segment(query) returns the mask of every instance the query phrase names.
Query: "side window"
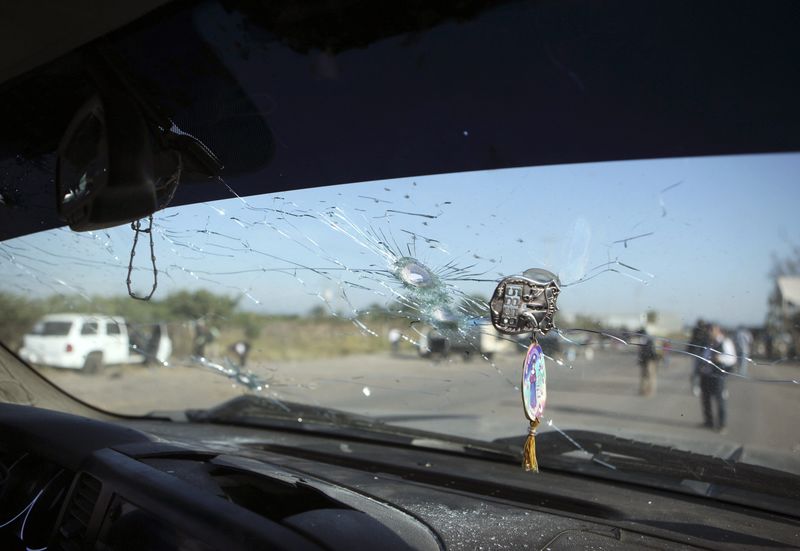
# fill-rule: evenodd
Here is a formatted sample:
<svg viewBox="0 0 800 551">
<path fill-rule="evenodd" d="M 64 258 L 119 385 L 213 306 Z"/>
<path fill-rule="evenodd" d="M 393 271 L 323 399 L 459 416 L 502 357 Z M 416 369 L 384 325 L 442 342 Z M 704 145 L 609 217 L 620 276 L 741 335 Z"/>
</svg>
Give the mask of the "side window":
<svg viewBox="0 0 800 551">
<path fill-rule="evenodd" d="M 113 322 L 108 322 L 106 329 L 108 335 L 119 335 L 121 332 L 118 324 Z"/>
<path fill-rule="evenodd" d="M 98 326 L 97 322 L 85 322 L 81 329 L 81 335 L 96 335 L 98 332 Z"/>
</svg>

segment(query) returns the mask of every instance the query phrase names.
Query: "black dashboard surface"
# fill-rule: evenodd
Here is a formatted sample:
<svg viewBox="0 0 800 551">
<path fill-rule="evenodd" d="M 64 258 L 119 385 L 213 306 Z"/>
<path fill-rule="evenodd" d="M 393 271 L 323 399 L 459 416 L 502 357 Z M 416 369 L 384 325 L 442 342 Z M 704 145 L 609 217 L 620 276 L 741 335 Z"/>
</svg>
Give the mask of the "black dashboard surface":
<svg viewBox="0 0 800 551">
<path fill-rule="evenodd" d="M 0 499 L 0 543 L 3 549 L 265 549 L 412 549 L 705 548 L 797 548 L 800 525 L 798 518 L 699 497 L 547 470 L 534 477 L 507 461 L 468 457 L 441 450 L 415 449 L 317 433 L 159 420 L 123 420 L 107 423 L 36 408 L 0 404 L 0 460 L 3 478 Z"/>
</svg>

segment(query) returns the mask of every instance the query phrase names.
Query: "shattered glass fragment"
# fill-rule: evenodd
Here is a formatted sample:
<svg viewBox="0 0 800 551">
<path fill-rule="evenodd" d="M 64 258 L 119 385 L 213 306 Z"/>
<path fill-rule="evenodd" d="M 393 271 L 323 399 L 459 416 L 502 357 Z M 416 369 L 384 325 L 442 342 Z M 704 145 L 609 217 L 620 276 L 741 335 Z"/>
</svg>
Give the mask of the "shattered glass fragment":
<svg viewBox="0 0 800 551">
<path fill-rule="evenodd" d="M 437 286 L 439 283 L 435 275 L 425 266 L 414 259 L 409 257 L 401 257 L 394 263 L 395 274 L 398 279 L 405 285 L 416 288 L 429 289 Z"/>
</svg>

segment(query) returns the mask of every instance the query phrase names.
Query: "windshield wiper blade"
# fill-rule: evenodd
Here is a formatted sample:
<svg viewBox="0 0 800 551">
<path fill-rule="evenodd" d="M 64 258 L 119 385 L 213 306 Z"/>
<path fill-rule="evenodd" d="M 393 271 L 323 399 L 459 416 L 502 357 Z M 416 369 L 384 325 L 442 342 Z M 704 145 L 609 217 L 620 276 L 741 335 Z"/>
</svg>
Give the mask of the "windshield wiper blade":
<svg viewBox="0 0 800 551">
<path fill-rule="evenodd" d="M 303 421 L 328 424 L 339 426 L 368 426 L 375 423 L 369 417 L 356 415 L 333 409 L 279 400 L 263 396 L 243 395 L 224 402 L 208 409 L 194 409 L 186 410 L 185 414 L 190 421 L 199 422 L 240 423 L 248 419 L 263 419 L 284 420 L 298 422 L 298 418 Z"/>
<path fill-rule="evenodd" d="M 564 457 L 570 453 L 583 450 L 591 455 L 586 469 L 596 473 L 604 466 L 611 466 L 613 471 L 624 473 L 634 473 L 655 477 L 706 484 L 705 495 L 716 497 L 720 492 L 717 485 L 789 499 L 800 499 L 800 486 L 797 475 L 766 467 L 738 461 L 742 451 L 737 450 L 731 458 L 715 457 L 662 445 L 653 444 L 591 431 L 571 430 L 562 434 L 556 431 L 544 433 L 536 437 L 541 466 L 555 468 L 575 465 L 574 458 Z"/>
<path fill-rule="evenodd" d="M 504 462 L 521 462 L 521 454 L 508 446 L 393 425 L 374 418 L 325 407 L 276 400 L 265 396 L 243 395 L 224 402 L 212 408 L 201 410 L 188 410 L 184 412 L 187 421 L 263 427 L 273 429 L 308 432 L 321 436 L 345 437 L 350 439 L 380 444 L 429 449 Z"/>
</svg>

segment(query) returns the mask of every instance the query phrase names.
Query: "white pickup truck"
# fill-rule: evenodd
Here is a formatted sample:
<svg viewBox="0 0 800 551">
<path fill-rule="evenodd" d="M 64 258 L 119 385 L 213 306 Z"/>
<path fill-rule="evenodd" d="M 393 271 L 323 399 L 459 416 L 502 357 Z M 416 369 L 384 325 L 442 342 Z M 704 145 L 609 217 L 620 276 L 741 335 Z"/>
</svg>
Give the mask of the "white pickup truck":
<svg viewBox="0 0 800 551">
<path fill-rule="evenodd" d="M 79 369 L 89 373 L 98 373 L 105 365 L 124 364 L 133 364 L 155 362 L 165 365 L 172 351 L 172 343 L 163 324 L 147 325 L 147 336 L 141 330 L 132 330 L 123 318 L 91 314 L 54 314 L 43 317 L 24 338 L 23 346 L 19 352 L 21 358 L 31 363 L 69 369 Z"/>
</svg>

